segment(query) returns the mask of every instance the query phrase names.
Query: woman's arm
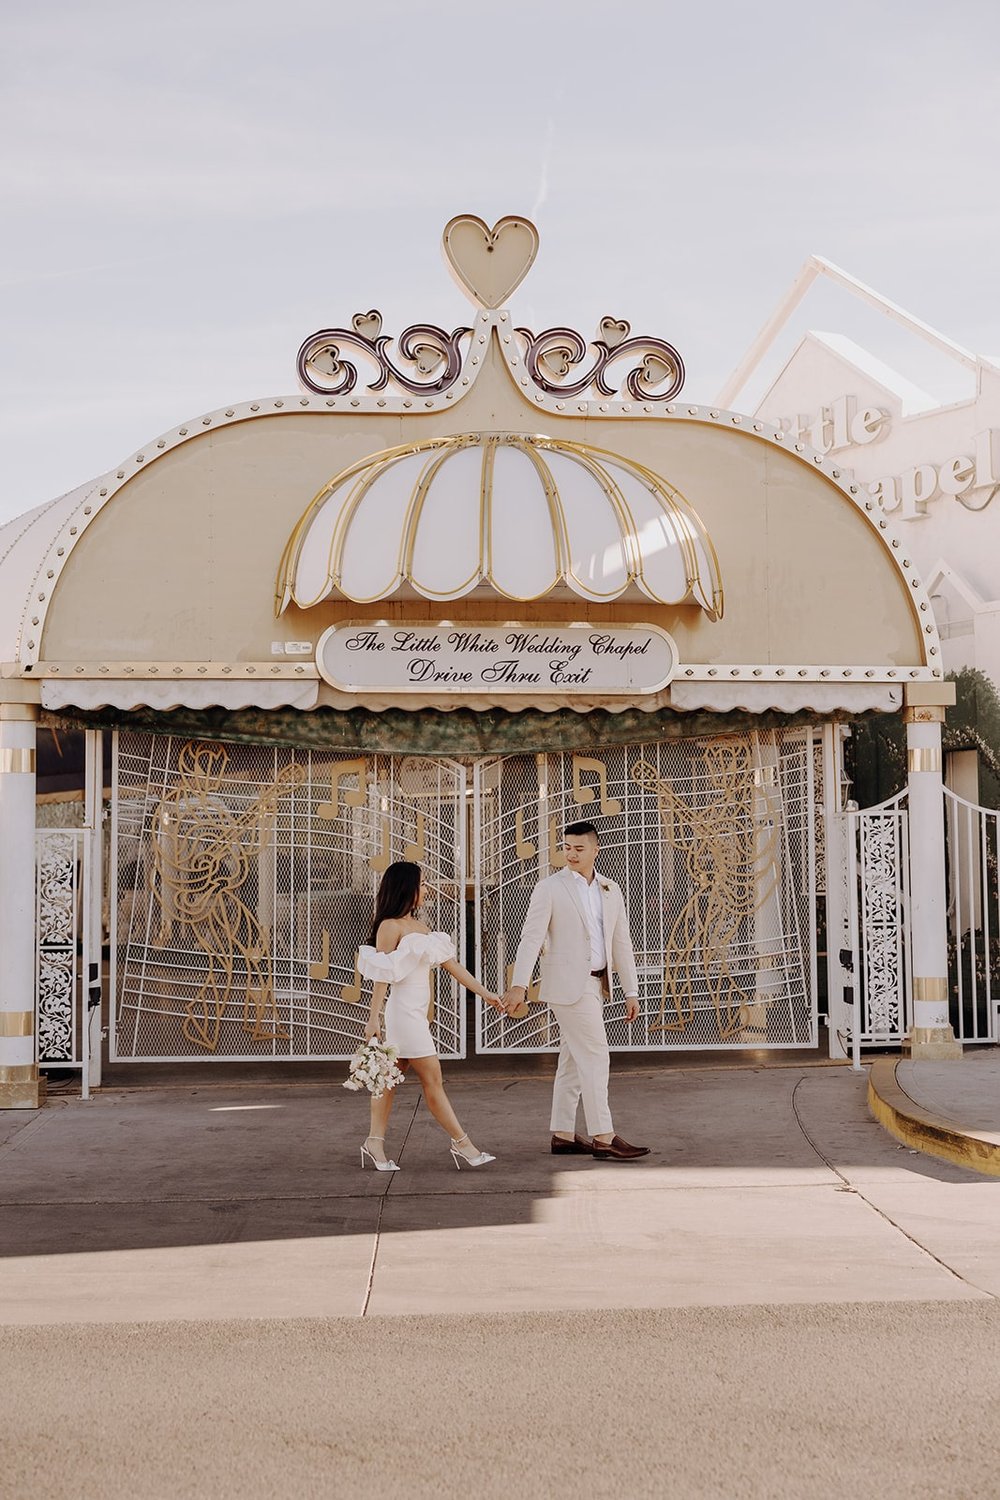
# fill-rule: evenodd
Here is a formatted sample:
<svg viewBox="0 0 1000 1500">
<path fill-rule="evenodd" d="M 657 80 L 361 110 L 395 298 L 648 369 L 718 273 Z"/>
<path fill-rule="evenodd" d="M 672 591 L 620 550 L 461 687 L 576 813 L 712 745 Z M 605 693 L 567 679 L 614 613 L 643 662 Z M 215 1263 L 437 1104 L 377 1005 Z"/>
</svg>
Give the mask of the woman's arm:
<svg viewBox="0 0 1000 1500">
<path fill-rule="evenodd" d="M 382 1029 L 382 1013 L 388 986 L 383 982 L 375 982 L 373 987 L 368 1019 L 364 1034 L 366 1042 L 373 1037 L 380 1037 Z"/>
<path fill-rule="evenodd" d="M 382 1034 L 382 1014 L 388 986 L 385 982 L 375 982 L 373 987 L 368 1020 L 365 1030 L 365 1041 Z M 399 922 L 395 919 L 387 919 L 380 924 L 376 937 L 376 950 L 383 953 L 391 953 L 399 944 Z"/>
<path fill-rule="evenodd" d="M 463 986 L 479 996 L 490 1005 L 499 1010 L 503 1009 L 499 996 L 489 991 L 466 969 L 456 960 L 448 960 L 440 964 L 442 968 L 450 974 Z"/>
</svg>

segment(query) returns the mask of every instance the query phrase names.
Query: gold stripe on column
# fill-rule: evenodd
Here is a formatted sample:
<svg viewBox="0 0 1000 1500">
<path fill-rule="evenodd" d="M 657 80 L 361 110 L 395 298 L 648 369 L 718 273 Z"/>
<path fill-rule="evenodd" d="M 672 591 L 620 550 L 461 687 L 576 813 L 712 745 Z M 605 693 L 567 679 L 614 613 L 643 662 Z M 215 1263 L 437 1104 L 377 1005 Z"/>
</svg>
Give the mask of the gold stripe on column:
<svg viewBox="0 0 1000 1500">
<path fill-rule="evenodd" d="M 38 1064 L 24 1064 L 0 1066 L 0 1085 L 35 1081 L 38 1077 Z"/>
<path fill-rule="evenodd" d="M 36 753 L 34 749 L 15 747 L 0 747 L 0 773 L 34 773 L 36 765 Z"/>
<path fill-rule="evenodd" d="M 908 772 L 940 772 L 942 768 L 941 751 L 939 747 L 917 747 L 908 749 Z"/>
<path fill-rule="evenodd" d="M 29 1037 L 33 1034 L 34 1026 L 34 1010 L 25 1011 L 0 1011 L 0 1038 L 18 1038 Z"/>
<path fill-rule="evenodd" d="M 903 718 L 904 724 L 923 723 L 944 723 L 946 719 L 945 707 L 930 705 L 908 705 L 904 707 Z"/>
<path fill-rule="evenodd" d="M 947 978 L 937 978 L 913 977 L 913 997 L 915 1001 L 932 1002 L 948 1002 L 948 983 Z"/>
</svg>

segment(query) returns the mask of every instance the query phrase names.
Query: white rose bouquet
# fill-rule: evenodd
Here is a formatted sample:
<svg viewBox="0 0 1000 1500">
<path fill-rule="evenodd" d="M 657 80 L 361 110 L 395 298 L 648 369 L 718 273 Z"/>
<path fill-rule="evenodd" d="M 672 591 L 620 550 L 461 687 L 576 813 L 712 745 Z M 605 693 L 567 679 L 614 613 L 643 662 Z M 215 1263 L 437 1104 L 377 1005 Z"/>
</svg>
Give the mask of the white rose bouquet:
<svg viewBox="0 0 1000 1500">
<path fill-rule="evenodd" d="M 405 1075 L 396 1065 L 397 1049 L 382 1042 L 377 1036 L 360 1045 L 349 1063 L 349 1077 L 342 1086 L 353 1091 L 367 1090 L 376 1100 L 388 1089 L 393 1089 L 404 1080 Z"/>
</svg>

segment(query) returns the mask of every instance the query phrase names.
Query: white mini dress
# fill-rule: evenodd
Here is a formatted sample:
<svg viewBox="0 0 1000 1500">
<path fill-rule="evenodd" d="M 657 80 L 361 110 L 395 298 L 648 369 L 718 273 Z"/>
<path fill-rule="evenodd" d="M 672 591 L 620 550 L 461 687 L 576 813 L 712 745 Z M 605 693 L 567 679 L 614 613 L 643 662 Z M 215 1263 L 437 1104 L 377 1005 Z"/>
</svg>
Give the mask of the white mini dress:
<svg viewBox="0 0 1000 1500">
<path fill-rule="evenodd" d="M 391 953 L 383 953 L 368 945 L 360 947 L 357 965 L 362 976 L 374 983 L 387 983 L 390 987 L 385 1012 L 385 1042 L 396 1049 L 401 1060 L 437 1055 L 428 1019 L 430 996 L 429 974 L 432 967 L 456 958 L 455 943 L 445 932 L 405 934 Z"/>
</svg>

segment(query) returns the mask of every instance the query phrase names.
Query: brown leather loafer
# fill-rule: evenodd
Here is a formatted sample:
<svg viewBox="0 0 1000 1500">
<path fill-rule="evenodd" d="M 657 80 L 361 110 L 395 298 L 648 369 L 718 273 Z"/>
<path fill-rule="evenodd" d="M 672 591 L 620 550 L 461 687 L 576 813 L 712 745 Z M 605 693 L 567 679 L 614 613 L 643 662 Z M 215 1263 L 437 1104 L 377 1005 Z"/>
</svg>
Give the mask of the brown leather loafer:
<svg viewBox="0 0 1000 1500">
<path fill-rule="evenodd" d="M 592 1156 L 598 1160 L 633 1160 L 649 1154 L 649 1147 L 631 1145 L 616 1134 L 611 1142 L 605 1142 L 594 1140 L 592 1144 Z"/>
<path fill-rule="evenodd" d="M 593 1142 L 576 1134 L 572 1142 L 553 1135 L 550 1148 L 552 1155 L 572 1154 L 587 1155 L 592 1154 Z"/>
</svg>

